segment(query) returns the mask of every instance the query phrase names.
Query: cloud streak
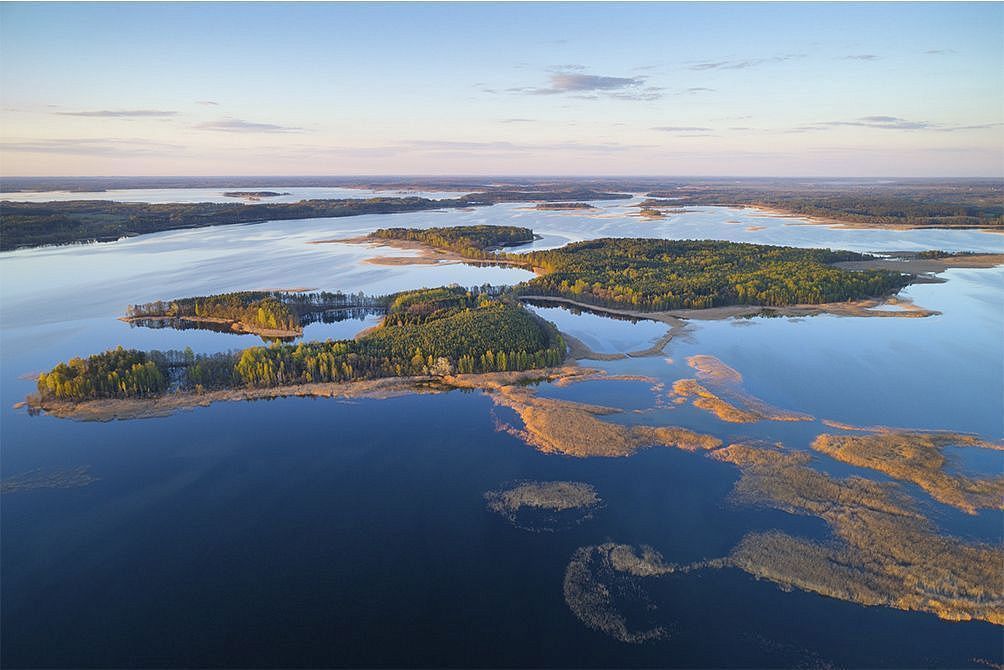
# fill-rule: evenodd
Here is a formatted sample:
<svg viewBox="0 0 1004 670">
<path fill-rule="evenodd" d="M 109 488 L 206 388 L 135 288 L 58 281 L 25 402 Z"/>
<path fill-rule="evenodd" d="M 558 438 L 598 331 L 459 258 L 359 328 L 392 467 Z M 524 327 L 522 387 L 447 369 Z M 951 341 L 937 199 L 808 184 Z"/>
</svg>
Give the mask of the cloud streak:
<svg viewBox="0 0 1004 670">
<path fill-rule="evenodd" d="M 660 99 L 663 94 L 663 88 L 647 85 L 645 77 L 624 77 L 588 74 L 568 70 L 551 73 L 549 85 L 544 87 L 527 87 L 507 89 L 508 92 L 532 95 L 566 95 L 580 99 L 598 99 L 602 97 L 625 100 L 646 101 Z"/>
<path fill-rule="evenodd" d="M 67 116 L 87 117 L 98 118 L 159 118 L 176 116 L 179 112 L 171 110 L 139 109 L 135 110 L 104 110 L 82 111 L 52 112 L 52 114 Z"/>
<path fill-rule="evenodd" d="M 66 138 L 58 139 L 25 140 L 0 143 L 0 152 L 7 152 L 116 157 L 117 156 L 147 156 L 160 155 L 167 151 L 182 149 L 179 145 L 148 141 L 111 138 Z"/>
<path fill-rule="evenodd" d="M 195 127 L 202 130 L 239 133 L 285 133 L 304 132 L 303 128 L 267 123 L 255 122 L 234 118 L 228 118 L 215 121 L 199 123 Z"/>
<path fill-rule="evenodd" d="M 697 71 L 720 70 L 735 70 L 746 69 L 766 64 L 779 63 L 804 58 L 806 54 L 785 54 L 771 57 L 716 61 L 706 61 L 694 63 L 689 66 L 689 69 Z"/>
<path fill-rule="evenodd" d="M 658 126 L 651 129 L 662 132 L 677 133 L 710 132 L 712 129 L 708 127 L 688 126 Z"/>
<path fill-rule="evenodd" d="M 787 132 L 795 132 L 818 131 L 836 127 L 854 127 L 883 130 L 918 131 L 951 132 L 986 129 L 1002 126 L 1004 123 L 996 122 L 967 125 L 950 125 L 935 123 L 927 121 L 911 120 L 900 117 L 885 115 L 870 115 L 851 120 L 839 120 L 818 122 L 811 124 L 794 128 Z"/>
</svg>

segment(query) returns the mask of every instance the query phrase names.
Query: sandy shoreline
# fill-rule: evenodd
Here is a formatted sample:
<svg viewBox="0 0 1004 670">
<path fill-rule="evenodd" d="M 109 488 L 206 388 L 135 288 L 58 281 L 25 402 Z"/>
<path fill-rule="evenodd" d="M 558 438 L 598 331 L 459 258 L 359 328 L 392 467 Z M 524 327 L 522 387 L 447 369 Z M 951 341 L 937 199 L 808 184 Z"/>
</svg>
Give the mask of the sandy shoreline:
<svg viewBox="0 0 1004 670">
<path fill-rule="evenodd" d="M 850 270 L 886 270 L 918 274 L 935 274 L 949 269 L 958 268 L 987 269 L 1004 264 L 1004 254 L 975 254 L 971 255 L 951 256 L 941 258 L 919 258 L 914 255 L 895 258 L 886 258 L 864 261 L 848 261 L 835 263 L 834 266 Z"/>
<path fill-rule="evenodd" d="M 362 260 L 367 264 L 395 266 L 408 265 L 430 265 L 452 263 L 461 263 L 478 266 L 486 265 L 516 267 L 529 270 L 531 269 L 526 263 L 500 258 L 496 260 L 485 260 L 468 258 L 456 252 L 434 248 L 420 242 L 407 240 L 377 239 L 366 236 L 359 237 L 317 240 L 309 242 L 309 244 L 329 244 L 333 243 L 350 244 L 365 244 L 375 247 L 386 247 L 416 252 L 414 256 L 378 256 Z"/>
<path fill-rule="evenodd" d="M 745 318 L 763 315 L 786 317 L 799 317 L 826 314 L 861 317 L 910 317 L 915 318 L 937 315 L 941 312 L 921 308 L 905 300 L 892 296 L 880 298 L 842 302 L 775 307 L 752 305 L 738 305 L 700 309 L 687 309 L 648 312 L 618 308 L 601 307 L 560 297 L 533 295 L 522 295 L 519 299 L 568 304 L 590 311 L 634 318 L 659 321 L 681 329 L 687 320 L 721 320 L 733 318 Z M 877 310 L 883 306 L 895 306 L 899 310 Z"/>
<path fill-rule="evenodd" d="M 263 388 L 247 388 L 216 390 L 201 393 L 181 392 L 146 398 L 100 399 L 80 402 L 44 400 L 34 395 L 17 404 L 32 411 L 42 411 L 52 416 L 82 421 L 105 421 L 165 417 L 180 411 L 204 407 L 219 402 L 248 401 L 290 397 L 311 397 L 343 400 L 360 399 L 383 399 L 413 394 L 441 393 L 456 389 L 469 389 L 496 390 L 502 387 L 540 381 L 552 381 L 597 373 L 599 371 L 571 364 L 560 367 L 513 372 L 427 376 L 395 377 L 347 382 L 315 383 Z"/>
</svg>

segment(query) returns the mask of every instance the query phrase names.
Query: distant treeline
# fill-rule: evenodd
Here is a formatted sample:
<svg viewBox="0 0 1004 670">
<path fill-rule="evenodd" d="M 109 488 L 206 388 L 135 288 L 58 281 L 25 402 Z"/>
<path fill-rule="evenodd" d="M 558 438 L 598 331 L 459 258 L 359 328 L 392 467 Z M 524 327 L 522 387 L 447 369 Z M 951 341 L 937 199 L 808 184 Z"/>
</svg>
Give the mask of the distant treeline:
<svg viewBox="0 0 1004 670">
<path fill-rule="evenodd" d="M 440 200 L 418 197 L 383 197 L 360 199 L 327 199 L 303 200 L 293 203 L 135 203 L 96 200 L 35 203 L 4 201 L 0 204 L 0 250 L 77 242 L 112 241 L 123 237 L 179 229 L 281 220 L 397 213 L 434 209 L 493 205 L 502 202 L 624 198 L 628 195 L 575 188 L 570 190 L 539 192 L 497 191 L 473 193 L 457 198 Z"/>
<path fill-rule="evenodd" d="M 889 193 L 869 191 L 839 192 L 785 192 L 721 188 L 710 188 L 698 190 L 685 189 L 653 192 L 648 195 L 656 198 L 676 197 L 675 204 L 686 206 L 704 205 L 755 206 L 771 208 L 798 215 L 872 225 L 897 225 L 917 227 L 991 227 L 1004 226 L 1004 193 L 998 191 L 996 199 L 990 194 L 962 197 L 957 193 L 930 192 L 925 190 L 905 193 Z"/>
<path fill-rule="evenodd" d="M 281 386 L 317 382 L 336 382 L 399 376 L 521 370 L 559 365 L 567 353 L 565 344 L 555 328 L 533 315 L 516 302 L 456 287 L 410 291 L 390 297 L 386 322 L 359 339 L 260 346 L 233 353 L 196 355 L 191 352 L 143 352 L 119 348 L 83 359 L 74 358 L 39 376 L 38 390 L 43 399 L 82 401 L 92 399 L 154 396 L 173 388 L 197 392 L 210 389 Z"/>
</svg>

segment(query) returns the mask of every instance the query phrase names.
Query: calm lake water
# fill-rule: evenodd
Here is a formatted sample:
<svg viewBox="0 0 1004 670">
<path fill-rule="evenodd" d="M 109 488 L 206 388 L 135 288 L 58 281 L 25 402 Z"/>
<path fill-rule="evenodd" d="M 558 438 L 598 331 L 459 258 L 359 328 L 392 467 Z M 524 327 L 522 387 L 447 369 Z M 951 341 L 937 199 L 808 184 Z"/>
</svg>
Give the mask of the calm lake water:
<svg viewBox="0 0 1004 670">
<path fill-rule="evenodd" d="M 654 616 L 672 632 L 668 639 L 632 646 L 585 627 L 568 609 L 562 591 L 563 572 L 576 548 L 609 541 L 654 547 L 671 563 L 724 556 L 750 530 L 775 529 L 824 541 L 829 533 L 822 521 L 730 503 L 736 470 L 697 455 L 654 448 L 625 459 L 579 459 L 543 454 L 495 427 L 495 416 L 511 419 L 478 391 L 351 402 L 302 398 L 216 405 L 157 419 L 90 423 L 31 416 L 11 406 L 34 388 L 29 375 L 68 358 L 115 346 L 220 352 L 258 343 L 252 336 L 130 327 L 117 319 L 130 303 L 240 289 L 304 287 L 380 294 L 420 286 L 518 283 L 530 275 L 522 270 L 449 264 L 387 266 L 364 260 L 408 252 L 310 241 L 359 235 L 386 226 L 420 227 L 490 223 L 531 226 L 541 236 L 534 248 L 605 236 L 708 238 L 878 251 L 936 248 L 1004 252 L 1004 236 L 974 231 L 845 230 L 756 215 L 752 210 L 705 208 L 652 223 L 634 217 L 629 202 L 599 202 L 591 215 L 531 211 L 526 205 L 271 223 L 168 232 L 104 244 L 0 253 L 0 465 L 3 477 L 86 468 L 89 484 L 6 493 L 2 498 L 2 654 L 5 666 L 336 666 L 340 665 L 779 666 L 964 667 L 1002 661 L 1001 628 L 980 622 L 951 623 L 923 613 L 864 607 L 800 591 L 789 592 L 731 569 L 675 575 L 650 586 Z M 846 423 L 966 431 L 1001 440 L 1004 387 L 1004 269 L 946 271 L 946 283 L 911 286 L 903 295 L 943 315 L 924 319 L 813 317 L 694 322 L 658 356 L 586 363 L 616 374 L 650 375 L 666 385 L 692 375 L 687 356 L 712 354 L 742 373 L 746 391 L 776 406 Z M 540 388 L 540 394 L 646 411 L 617 420 L 672 423 L 727 439 L 771 439 L 802 449 L 824 428 L 820 422 L 728 424 L 692 407 L 659 404 L 649 382 L 611 381 Z M 527 533 L 486 508 L 483 493 L 522 479 L 589 482 L 605 503 L 589 520 L 557 532 Z M 600 352 L 644 350 L 667 331 L 665 324 L 618 320 L 551 307 L 533 308 Z M 939 527 L 958 536 L 1001 543 L 1002 514 L 963 515 L 910 488 Z M 1003 453 L 957 449 L 948 455 L 962 472 L 985 475 L 1004 473 Z M 347 337 L 376 321 L 374 316 L 308 326 L 307 338 Z M 148 201 L 199 201 L 211 195 L 187 190 L 94 195 Z M 836 476 L 876 474 L 820 458 L 817 467 Z"/>
</svg>

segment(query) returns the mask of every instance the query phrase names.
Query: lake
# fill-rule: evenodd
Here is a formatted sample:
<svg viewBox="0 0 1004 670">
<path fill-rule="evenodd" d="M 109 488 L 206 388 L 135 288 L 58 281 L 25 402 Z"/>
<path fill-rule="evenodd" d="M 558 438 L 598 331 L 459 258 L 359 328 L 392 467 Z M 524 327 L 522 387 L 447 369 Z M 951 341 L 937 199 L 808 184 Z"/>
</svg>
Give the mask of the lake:
<svg viewBox="0 0 1004 670">
<path fill-rule="evenodd" d="M 982 622 L 947 622 L 931 614 L 860 605 L 776 585 L 731 568 L 671 575 L 633 585 L 622 595 L 635 617 L 666 629 L 663 639 L 630 645 L 584 625 L 570 610 L 562 590 L 567 566 L 579 548 L 610 542 L 655 548 L 668 562 L 686 563 L 725 556 L 750 531 L 773 530 L 825 542 L 831 533 L 820 519 L 740 504 L 730 496 L 739 471 L 694 453 L 655 447 L 626 458 L 575 458 L 541 453 L 495 424 L 515 417 L 479 391 L 409 396 L 383 400 L 284 399 L 214 405 L 161 418 L 93 423 L 30 415 L 12 405 L 34 389 L 30 376 L 59 361 L 116 346 L 217 352 L 252 346 L 255 337 L 204 331 L 136 328 L 117 320 L 128 304 L 243 289 L 310 288 L 381 294 L 422 286 L 513 284 L 532 276 L 521 269 L 454 264 L 389 266 L 365 260 L 409 253 L 370 246 L 308 242 L 361 235 L 380 227 L 429 227 L 484 223 L 528 226 L 541 236 L 529 249 L 606 236 L 714 239 L 875 251 L 936 249 L 1004 252 L 1004 236 L 969 230 L 893 231 L 833 228 L 736 209 L 705 207 L 654 222 L 634 217 L 633 201 L 595 202 L 595 212 L 540 212 L 523 204 L 170 231 L 112 242 L 0 253 L 0 460 L 5 480 L 38 471 L 56 485 L 16 491 L 2 497 L 2 653 L 6 666 L 593 666 L 982 667 L 981 660 L 1002 664 L 1001 628 Z M 1004 269 L 945 271 L 946 283 L 911 285 L 902 296 L 943 314 L 925 319 L 818 317 L 693 321 L 657 355 L 580 364 L 653 381 L 591 381 L 569 386 L 541 385 L 538 395 L 633 409 L 618 421 L 678 425 L 731 441 L 757 438 L 803 449 L 826 427 L 820 421 L 970 432 L 990 440 L 1004 440 L 1001 405 L 1004 394 Z M 672 382 L 693 375 L 688 356 L 712 355 L 741 373 L 744 391 L 772 405 L 811 415 L 812 421 L 730 424 L 694 407 L 663 402 Z M 518 527 L 487 507 L 484 494 L 530 480 L 589 483 L 603 502 L 590 517 L 548 532 Z M 666 333 L 667 325 L 539 306 L 531 308 L 600 353 L 643 351 Z M 960 537 L 1001 545 L 1003 516 L 995 510 L 968 516 L 908 487 L 940 530 Z M 96 193 L 94 197 L 153 202 L 202 201 L 220 192 L 209 188 Z M 1004 474 L 1004 452 L 950 450 L 949 461 L 972 476 Z M 307 326 L 305 338 L 348 337 L 376 321 L 372 316 Z M 818 456 L 813 466 L 834 476 L 884 476 Z M 269 188 L 303 197 L 365 197 L 358 190 Z"/>
</svg>

